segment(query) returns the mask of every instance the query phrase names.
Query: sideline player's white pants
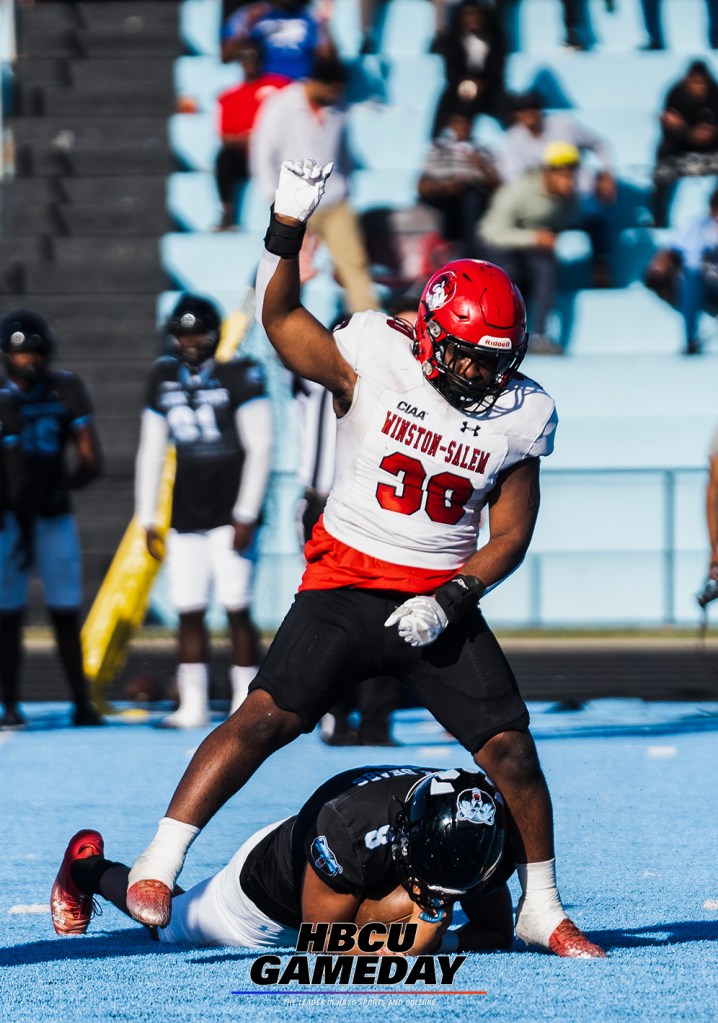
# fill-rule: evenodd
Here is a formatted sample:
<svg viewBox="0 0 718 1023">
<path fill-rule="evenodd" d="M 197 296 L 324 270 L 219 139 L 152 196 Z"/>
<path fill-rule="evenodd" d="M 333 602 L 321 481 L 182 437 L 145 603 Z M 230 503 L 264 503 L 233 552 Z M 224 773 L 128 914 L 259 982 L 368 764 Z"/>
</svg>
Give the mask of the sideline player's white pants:
<svg viewBox="0 0 718 1023">
<path fill-rule="evenodd" d="M 256 554 L 256 541 L 241 554 L 233 549 L 234 530 L 232 524 L 200 532 L 181 533 L 170 529 L 167 539 L 167 569 L 169 577 L 171 602 L 179 614 L 206 609 L 209 604 L 212 584 L 219 604 L 229 611 L 239 611 L 248 607 L 251 599 L 251 587 Z"/>
<path fill-rule="evenodd" d="M 253 834 L 240 848 L 225 867 L 213 876 L 195 885 L 189 891 L 172 899 L 172 916 L 169 925 L 158 932 L 160 940 L 164 942 L 222 946 L 261 947 L 295 947 L 298 933 L 295 929 L 289 928 L 265 915 L 242 890 L 239 879 L 242 867 L 250 851 L 283 821 L 278 821 Z"/>
</svg>

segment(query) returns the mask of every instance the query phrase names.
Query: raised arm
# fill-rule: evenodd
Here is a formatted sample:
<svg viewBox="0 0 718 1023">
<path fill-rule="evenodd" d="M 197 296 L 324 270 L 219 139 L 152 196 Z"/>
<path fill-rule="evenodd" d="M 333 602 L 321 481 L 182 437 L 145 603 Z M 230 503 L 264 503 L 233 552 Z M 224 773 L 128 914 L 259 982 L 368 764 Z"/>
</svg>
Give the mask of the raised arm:
<svg viewBox="0 0 718 1023">
<path fill-rule="evenodd" d="M 332 392 L 336 415 L 342 416 L 351 406 L 357 374 L 338 350 L 333 334 L 302 306 L 300 299 L 299 255 L 307 221 L 320 201 L 331 166 L 323 167 L 311 160 L 283 162 L 257 280 L 256 317 L 266 331 L 271 343 L 286 366 L 298 374 L 321 384 Z"/>
</svg>

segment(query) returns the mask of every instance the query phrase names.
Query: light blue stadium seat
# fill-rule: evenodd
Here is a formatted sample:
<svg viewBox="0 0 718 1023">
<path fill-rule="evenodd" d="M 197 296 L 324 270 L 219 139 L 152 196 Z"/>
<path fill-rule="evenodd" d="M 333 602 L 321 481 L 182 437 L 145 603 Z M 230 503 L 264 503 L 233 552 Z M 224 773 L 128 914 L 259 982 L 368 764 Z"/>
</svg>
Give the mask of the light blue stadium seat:
<svg viewBox="0 0 718 1023">
<path fill-rule="evenodd" d="M 425 0 L 391 0 L 386 6 L 385 18 L 380 40 L 380 48 L 382 53 L 392 56 L 399 54 L 421 54 L 427 52 L 435 33 L 435 21 L 434 4 Z"/>
<path fill-rule="evenodd" d="M 518 43 L 521 52 L 540 53 L 552 53 L 559 49 L 563 41 L 564 34 L 561 16 L 561 5 L 553 0 L 525 0 L 519 4 L 518 29 L 519 36 Z"/>
<path fill-rule="evenodd" d="M 205 113 L 196 114 L 176 114 L 169 118 L 168 129 L 170 145 L 177 158 L 190 170 L 213 171 L 216 154 L 220 144 L 215 116 Z"/>
<path fill-rule="evenodd" d="M 420 170 L 428 141 L 424 119 L 416 116 L 415 112 L 401 108 L 380 106 L 367 102 L 350 108 L 348 116 L 349 137 L 352 149 L 360 165 L 365 168 L 380 169 L 407 169 Z"/>
<path fill-rule="evenodd" d="M 718 180 L 714 175 L 703 177 L 687 177 L 678 181 L 669 213 L 669 219 L 670 225 L 680 229 L 684 228 L 697 218 L 707 214 L 710 194 L 715 190 Z"/>
<path fill-rule="evenodd" d="M 222 0 L 185 0 L 180 6 L 180 32 L 183 40 L 191 52 L 213 56 L 218 56 L 220 49 L 220 38 L 222 11 Z"/>
<path fill-rule="evenodd" d="M 167 186 L 167 208 L 181 229 L 192 232 L 209 232 L 218 224 L 221 214 L 221 207 L 213 175 L 205 171 L 175 173 L 169 176 Z"/>
<path fill-rule="evenodd" d="M 507 66 L 507 85 L 513 92 L 536 88 L 545 98 L 548 106 L 557 107 L 569 106 L 585 110 L 595 108 L 615 108 L 617 112 L 633 109 L 658 111 L 669 87 L 682 76 L 689 62 L 688 55 L 669 51 L 640 53 L 605 51 L 601 49 L 579 54 L 568 50 L 544 56 L 531 51 L 512 54 Z M 714 70 L 718 70 L 718 58 L 711 53 L 701 55 Z"/>
<path fill-rule="evenodd" d="M 596 47 L 600 52 L 611 51 L 636 51 L 647 39 L 638 0 L 628 3 L 616 2 L 613 11 L 607 12 L 605 0 L 590 0 L 590 15 Z"/>
<path fill-rule="evenodd" d="M 320 322 L 329 328 L 334 323 L 343 306 L 343 290 L 330 273 L 325 271 L 318 274 L 304 285 L 302 289 L 302 303 Z"/>
<path fill-rule="evenodd" d="M 195 101 L 199 112 L 215 114 L 218 94 L 243 82 L 243 75 L 240 65 L 235 61 L 224 65 L 214 56 L 185 56 L 177 59 L 174 63 L 175 92 L 178 98 L 189 98 Z"/>
<path fill-rule="evenodd" d="M 420 172 L 412 167 L 403 169 L 377 169 L 356 171 L 352 176 L 350 196 L 351 204 L 358 213 L 376 207 L 402 208 L 413 205 L 417 201 L 416 186 Z"/>
<path fill-rule="evenodd" d="M 334 0 L 330 25 L 330 32 L 336 44 L 340 54 L 344 59 L 356 56 L 361 43 L 361 32 L 359 14 L 359 4 L 354 0 Z"/>
<path fill-rule="evenodd" d="M 422 53 L 420 54 L 397 54 L 392 56 L 388 63 L 387 102 L 392 105 L 418 111 L 424 115 L 428 114 L 430 121 L 445 83 L 443 60 L 438 54 Z"/>
<path fill-rule="evenodd" d="M 614 13 L 606 12 L 604 0 L 590 0 L 589 7 L 591 24 L 596 47 L 603 51 L 634 51 L 647 40 L 638 2 L 616 1 Z M 554 54 L 560 49 L 565 35 L 561 14 L 561 5 L 553 0 L 523 0 L 519 6 L 518 26 L 520 51 L 538 54 Z M 705 0 L 671 0 L 663 5 L 663 23 L 668 49 L 686 53 L 696 53 L 707 49 Z"/>
<path fill-rule="evenodd" d="M 683 346 L 683 321 L 678 313 L 640 283 L 635 283 L 629 287 L 621 289 L 582 291 L 576 295 L 570 347 L 571 355 L 578 358 L 584 355 L 671 355 L 680 352 Z"/>
<path fill-rule="evenodd" d="M 481 115 L 475 119 L 472 132 L 473 139 L 497 153 L 502 148 L 504 141 L 504 129 L 498 120 L 488 115 Z"/>
<path fill-rule="evenodd" d="M 164 269 L 180 288 L 205 292 L 237 290 L 238 296 L 249 285 L 254 283 L 257 265 L 263 250 L 262 235 L 239 232 L 218 233 L 220 234 L 174 233 L 164 235 L 160 242 L 161 261 Z"/>
</svg>

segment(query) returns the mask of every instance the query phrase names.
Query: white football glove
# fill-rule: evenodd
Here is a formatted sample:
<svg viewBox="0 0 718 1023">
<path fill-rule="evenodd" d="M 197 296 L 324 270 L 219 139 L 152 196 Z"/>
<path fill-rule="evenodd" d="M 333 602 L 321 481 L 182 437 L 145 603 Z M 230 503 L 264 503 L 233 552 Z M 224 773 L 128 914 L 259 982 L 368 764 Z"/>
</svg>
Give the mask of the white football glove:
<svg viewBox="0 0 718 1023">
<path fill-rule="evenodd" d="M 310 158 L 300 161 L 287 160 L 282 163 L 278 186 L 275 194 L 274 213 L 294 218 L 305 223 L 317 207 L 324 193 L 326 182 L 332 171 L 334 164 L 330 163 L 323 166 Z"/>
<path fill-rule="evenodd" d="M 428 645 L 435 641 L 448 625 L 448 618 L 439 604 L 432 596 L 417 596 L 409 599 L 397 608 L 388 618 L 385 623 L 386 628 L 398 623 L 398 634 L 409 644 L 416 647 Z"/>
</svg>

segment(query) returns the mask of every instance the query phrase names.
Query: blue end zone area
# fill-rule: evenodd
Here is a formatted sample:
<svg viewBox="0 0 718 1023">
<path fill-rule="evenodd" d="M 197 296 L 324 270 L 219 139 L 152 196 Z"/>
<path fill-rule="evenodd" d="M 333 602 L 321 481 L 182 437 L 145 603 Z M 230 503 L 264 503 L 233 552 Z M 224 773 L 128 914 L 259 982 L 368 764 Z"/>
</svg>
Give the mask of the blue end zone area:
<svg viewBox="0 0 718 1023">
<path fill-rule="evenodd" d="M 184 767 L 205 732 L 162 733 L 149 726 L 160 713 L 119 716 L 105 730 L 71 729 L 64 705 L 25 705 L 32 726 L 24 733 L 0 733 L 2 856 L 0 864 L 0 993 L 3 1020 L 64 1023 L 68 1020 L 166 1021 L 271 1020 L 373 1020 L 381 1013 L 409 1013 L 411 1019 L 519 1021 L 556 1020 L 586 1023 L 633 1020 L 710 1022 L 718 1018 L 718 876 L 716 872 L 717 825 L 715 810 L 718 704 L 657 704 L 609 700 L 592 702 L 579 711 L 559 713 L 548 704 L 532 704 L 533 729 L 554 800 L 560 889 L 570 915 L 610 953 L 606 961 L 571 961 L 517 949 L 507 953 L 469 956 L 455 978 L 454 990 L 487 991 L 486 995 L 371 995 L 371 988 L 297 990 L 255 989 L 248 972 L 258 953 L 241 949 L 174 947 L 153 943 L 142 929 L 107 904 L 83 938 L 63 939 L 53 935 L 48 908 L 49 892 L 68 838 L 82 826 L 101 829 L 109 858 L 130 862 L 146 845 Z M 421 710 L 407 710 L 395 717 L 400 749 L 330 749 L 313 733 L 274 755 L 208 827 L 192 847 L 181 881 L 187 887 L 221 868 L 240 843 L 260 826 L 294 812 L 316 785 L 334 773 L 360 763 L 468 766 L 469 756 Z"/>
</svg>

